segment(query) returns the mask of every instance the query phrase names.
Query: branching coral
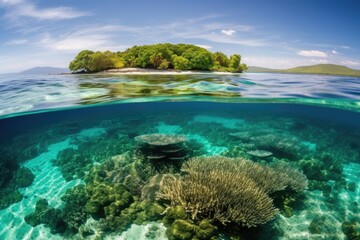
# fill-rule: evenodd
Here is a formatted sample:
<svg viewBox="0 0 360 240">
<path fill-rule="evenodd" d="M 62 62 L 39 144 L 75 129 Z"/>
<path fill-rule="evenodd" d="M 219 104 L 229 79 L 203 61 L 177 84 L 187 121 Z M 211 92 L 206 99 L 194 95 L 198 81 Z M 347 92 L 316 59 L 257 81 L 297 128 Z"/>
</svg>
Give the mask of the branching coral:
<svg viewBox="0 0 360 240">
<path fill-rule="evenodd" d="M 242 159 L 234 159 L 223 157 L 198 157 L 190 160 L 183 165 L 182 170 L 187 174 L 180 178 L 169 178 L 165 179 L 158 193 L 158 199 L 170 200 L 172 206 L 182 205 L 194 220 L 211 219 L 220 222 L 225 225 L 230 222 L 244 226 L 251 227 L 266 223 L 273 218 L 278 211 L 273 205 L 273 201 L 268 195 L 277 191 L 281 191 L 288 187 L 296 191 L 303 190 L 307 182 L 306 177 L 299 172 L 290 168 L 282 167 L 281 172 L 269 166 L 264 166 Z M 297 185 L 291 180 L 295 175 L 297 180 L 298 179 L 304 183 Z"/>
</svg>

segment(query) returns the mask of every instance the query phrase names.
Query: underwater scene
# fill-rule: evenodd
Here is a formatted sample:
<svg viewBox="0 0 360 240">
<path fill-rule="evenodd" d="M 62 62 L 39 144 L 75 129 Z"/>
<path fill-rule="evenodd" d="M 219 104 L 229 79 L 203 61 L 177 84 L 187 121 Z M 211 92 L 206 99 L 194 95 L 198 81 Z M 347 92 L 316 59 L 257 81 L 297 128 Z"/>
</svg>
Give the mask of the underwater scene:
<svg viewBox="0 0 360 240">
<path fill-rule="evenodd" d="M 240 76 L 65 76 L 33 76 L 31 80 L 20 76 L 11 85 L 5 82 L 10 76 L 4 77 L 1 84 L 0 153 L 0 239 L 183 239 L 218 239 L 245 240 L 270 239 L 360 239 L 360 190 L 359 186 L 360 166 L 360 124 L 358 79 L 330 76 L 271 74 L 248 74 Z M 303 79 L 313 79 L 314 85 L 320 86 L 319 81 L 328 83 L 315 88 Z M 346 82 L 348 87 L 339 88 L 339 78 Z M 332 92 L 331 96 L 322 95 L 321 92 Z"/>
</svg>

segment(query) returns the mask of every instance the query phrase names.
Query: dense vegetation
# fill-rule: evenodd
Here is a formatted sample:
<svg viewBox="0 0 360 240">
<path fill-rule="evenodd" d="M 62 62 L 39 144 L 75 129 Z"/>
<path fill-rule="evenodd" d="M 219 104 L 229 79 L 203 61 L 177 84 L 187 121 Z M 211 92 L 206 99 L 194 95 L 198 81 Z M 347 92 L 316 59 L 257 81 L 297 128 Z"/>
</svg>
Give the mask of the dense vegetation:
<svg viewBox="0 0 360 240">
<path fill-rule="evenodd" d="M 104 70 L 128 67 L 133 67 L 157 69 L 164 70 L 168 69 L 183 70 L 207 70 L 216 71 L 237 72 L 241 72 L 247 69 L 246 64 L 241 64 L 241 57 L 239 54 L 235 54 L 228 57 L 222 52 L 217 52 L 213 53 L 201 47 L 188 44 L 176 44 L 164 43 L 166 44 L 161 44 L 138 46 L 131 47 L 123 52 L 114 52 L 108 51 L 102 52 L 98 51 L 84 50 L 77 55 L 74 60 L 70 62 L 69 69 L 72 71 L 99 72 Z"/>
<path fill-rule="evenodd" d="M 332 64 L 319 64 L 315 65 L 307 66 L 302 66 L 289 69 L 273 69 L 257 67 L 249 67 L 248 71 L 251 72 L 265 72 L 286 73 L 310 74 L 323 74 L 330 75 L 351 76 L 360 76 L 360 70 L 355 70 L 344 66 Z"/>
</svg>

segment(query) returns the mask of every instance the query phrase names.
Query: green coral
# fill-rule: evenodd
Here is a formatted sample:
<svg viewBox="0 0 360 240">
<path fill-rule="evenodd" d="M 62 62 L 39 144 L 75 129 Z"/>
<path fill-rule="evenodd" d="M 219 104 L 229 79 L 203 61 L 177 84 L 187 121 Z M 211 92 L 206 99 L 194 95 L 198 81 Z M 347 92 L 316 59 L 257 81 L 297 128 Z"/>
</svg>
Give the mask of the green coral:
<svg viewBox="0 0 360 240">
<path fill-rule="evenodd" d="M 59 166 L 62 174 L 66 181 L 70 181 L 76 178 L 80 178 L 84 177 L 84 169 L 93 162 L 91 158 L 90 157 L 80 153 L 78 150 L 72 148 L 68 148 L 58 153 L 58 155 L 56 159 L 52 160 L 52 162 L 55 166 Z"/>
<path fill-rule="evenodd" d="M 70 181 L 77 178 L 83 179 L 85 176 L 87 171 L 91 169 L 93 163 L 98 162 L 102 162 L 111 157 L 116 155 L 121 154 L 131 149 L 131 139 L 122 136 L 105 134 L 104 136 L 95 137 L 87 140 L 88 141 L 80 141 L 75 143 L 78 144 L 77 149 L 72 148 L 68 148 L 58 153 L 57 158 L 52 160 L 52 162 L 54 165 L 59 167 L 62 174 L 66 181 Z"/>
<path fill-rule="evenodd" d="M 39 199 L 36 204 L 35 210 L 36 211 L 26 216 L 25 217 L 25 222 L 33 227 L 35 227 L 40 224 L 45 224 L 45 226 L 50 228 L 52 234 L 53 233 L 63 233 L 65 232 L 67 227 L 66 224 L 63 219 L 63 215 L 61 211 L 61 210 L 49 207 L 48 203 L 46 199 Z"/>
<path fill-rule="evenodd" d="M 217 239 L 217 228 L 213 225 L 211 224 L 209 220 L 203 220 L 198 224 L 200 225 L 196 225 L 192 223 L 188 220 L 176 219 L 172 224 L 166 231 L 166 236 L 167 236 L 169 240 L 198 240 L 213 239 Z"/>
<path fill-rule="evenodd" d="M 122 210 L 109 208 L 105 218 L 101 219 L 102 225 L 105 230 L 119 231 L 120 232 L 125 230 L 133 223 L 140 225 L 147 223 L 151 221 L 156 221 L 162 218 L 162 214 L 165 210 L 164 207 L 156 203 L 145 201 L 140 202 L 137 200 L 128 207 Z"/>
<path fill-rule="evenodd" d="M 288 218 L 292 216 L 295 212 L 296 210 L 302 206 L 302 200 L 304 200 L 304 196 L 306 196 L 302 193 L 298 193 L 294 191 L 288 190 L 284 190 L 271 195 L 274 200 L 274 205 L 278 208 L 279 208 L 281 214 L 286 217 Z"/>
<path fill-rule="evenodd" d="M 13 204 L 21 201 L 23 197 L 19 191 L 18 190 L 14 190 L 7 188 L 3 189 L 0 189 L 0 210 L 3 209 L 7 208 L 11 205 Z"/>
<path fill-rule="evenodd" d="M 337 231 L 335 226 L 337 225 L 336 220 L 335 220 L 330 217 L 322 215 L 317 215 L 319 216 L 314 217 L 309 226 L 309 232 L 312 234 L 324 234 L 325 239 L 330 236 L 334 236 L 338 233 L 335 231 Z"/>
<path fill-rule="evenodd" d="M 360 233 L 357 229 L 356 223 L 354 222 L 345 221 L 341 226 L 341 228 L 343 232 L 347 237 L 350 240 L 360 240 Z"/>
<path fill-rule="evenodd" d="M 94 217 L 97 218 L 102 218 L 107 215 L 116 214 L 116 211 L 120 211 L 124 209 L 130 205 L 133 201 L 133 197 L 127 190 L 123 184 L 117 183 L 113 184 L 107 183 L 102 183 L 98 184 L 91 184 L 86 187 L 87 192 L 90 197 L 89 201 L 86 203 L 86 211 Z"/>
<path fill-rule="evenodd" d="M 13 204 L 21 201 L 23 197 L 22 194 L 16 189 L 23 187 L 27 187 L 31 185 L 34 179 L 34 176 L 30 170 L 24 167 L 21 167 L 14 171 L 7 170 L 2 169 L 0 172 L 2 171 L 5 175 L 5 177 L 9 177 L 10 178 L 7 182 L 6 180 L 6 184 L 3 188 L 0 188 L 0 209 L 4 209 L 9 207 L 9 206 Z M 0 169 L 1 169 L 1 162 L 0 164 Z M 5 181 L 2 181 L 4 185 Z"/>
<path fill-rule="evenodd" d="M 19 187 L 21 188 L 28 187 L 31 185 L 34 180 L 35 176 L 34 175 L 29 169 L 25 167 L 20 167 L 16 172 L 14 177 L 15 179 L 15 184 Z"/>
<path fill-rule="evenodd" d="M 12 179 L 15 172 L 19 167 L 19 166 L 14 155 L 9 152 L 2 149 L 0 149 L 0 188 L 3 188 L 8 186 L 10 180 Z"/>
<path fill-rule="evenodd" d="M 78 185 L 71 189 L 68 189 L 65 194 L 60 199 L 65 202 L 64 208 L 62 210 L 64 218 L 64 222 L 66 222 L 68 230 L 75 233 L 77 233 L 81 225 L 85 223 L 88 217 L 88 213 L 86 211 L 85 206 L 89 198 L 86 192 L 85 185 Z"/>
<path fill-rule="evenodd" d="M 119 155 L 114 156 L 104 162 L 100 165 L 95 165 L 90 171 L 85 178 L 86 183 L 100 183 L 104 182 L 111 183 L 123 183 L 130 193 L 135 196 L 140 196 L 142 187 L 149 177 L 154 174 L 154 169 L 149 165 L 144 163 L 138 155 L 128 152 Z"/>
<path fill-rule="evenodd" d="M 187 215 L 184 207 L 177 205 L 179 206 L 174 207 L 171 207 L 166 210 L 166 213 L 162 221 L 165 227 L 169 227 L 172 225 L 174 221 L 178 219 L 183 220 L 187 219 L 188 217 Z"/>
<path fill-rule="evenodd" d="M 328 154 L 320 154 L 308 159 L 304 159 L 299 162 L 300 165 L 305 174 L 311 180 L 323 181 L 324 182 L 331 180 L 337 181 L 341 181 L 342 179 L 342 166 L 341 161 L 339 161 L 332 156 Z"/>
</svg>

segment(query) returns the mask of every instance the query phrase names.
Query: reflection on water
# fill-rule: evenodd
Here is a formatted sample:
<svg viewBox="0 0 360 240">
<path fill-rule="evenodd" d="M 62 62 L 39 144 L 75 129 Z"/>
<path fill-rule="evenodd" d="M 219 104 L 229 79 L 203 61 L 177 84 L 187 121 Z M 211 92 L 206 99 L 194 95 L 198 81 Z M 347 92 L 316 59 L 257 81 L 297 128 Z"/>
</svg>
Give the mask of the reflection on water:
<svg viewBox="0 0 360 240">
<path fill-rule="evenodd" d="M 360 105 L 359 78 L 331 76 L 284 74 L 240 74 L 238 75 L 127 75 L 14 75 L 3 75 L 0 84 L 0 115 L 16 113 L 33 110 L 44 110 L 52 108 L 70 107 L 80 105 L 106 103 L 115 101 L 128 102 L 165 101 L 195 100 L 245 102 L 292 102 L 318 104 L 358 110 Z"/>
</svg>

